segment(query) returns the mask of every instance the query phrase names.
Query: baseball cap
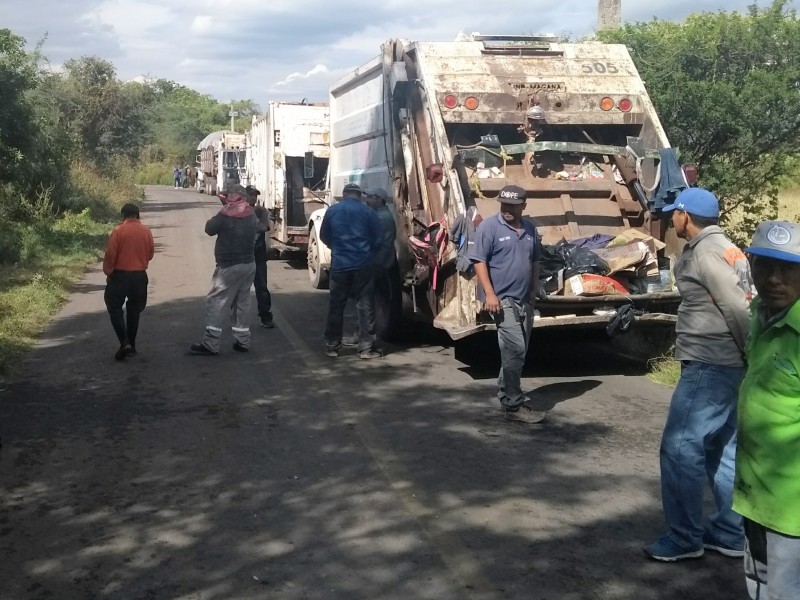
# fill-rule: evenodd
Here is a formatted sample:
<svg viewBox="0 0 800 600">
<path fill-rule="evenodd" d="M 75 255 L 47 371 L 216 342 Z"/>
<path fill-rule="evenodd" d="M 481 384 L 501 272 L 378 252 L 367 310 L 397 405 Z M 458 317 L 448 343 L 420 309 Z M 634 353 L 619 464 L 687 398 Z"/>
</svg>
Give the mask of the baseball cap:
<svg viewBox="0 0 800 600">
<path fill-rule="evenodd" d="M 750 247 L 744 251 L 748 254 L 767 257 L 789 262 L 800 263 L 800 225 L 786 221 L 767 221 L 760 224 L 755 231 Z"/>
<path fill-rule="evenodd" d="M 526 191 L 521 187 L 514 185 L 507 185 L 501 189 L 497 197 L 498 201 L 505 204 L 517 205 L 525 203 L 526 199 Z"/>
<path fill-rule="evenodd" d="M 361 195 L 362 191 L 361 187 L 357 184 L 353 183 L 349 183 L 344 186 L 343 190 L 343 194 L 348 193 L 356 194 Z"/>
<path fill-rule="evenodd" d="M 661 212 L 669 212 L 677 209 L 691 214 L 696 216 L 708 218 L 719 218 L 719 203 L 715 195 L 709 191 L 701 188 L 688 188 L 679 194 L 676 198 L 674 203 L 663 207 Z"/>
</svg>

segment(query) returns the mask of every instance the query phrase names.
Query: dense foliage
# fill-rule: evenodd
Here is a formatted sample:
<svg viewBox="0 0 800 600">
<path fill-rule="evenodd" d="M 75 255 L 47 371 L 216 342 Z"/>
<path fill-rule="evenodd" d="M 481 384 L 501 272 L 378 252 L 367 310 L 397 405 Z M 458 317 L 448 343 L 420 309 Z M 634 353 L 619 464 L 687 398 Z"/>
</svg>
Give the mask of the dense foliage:
<svg viewBox="0 0 800 600">
<path fill-rule="evenodd" d="M 695 161 L 699 167 L 701 185 L 715 191 L 724 205 L 723 221 L 737 241 L 745 242 L 757 223 L 765 218 L 774 218 L 778 208 L 778 187 L 797 168 L 796 155 L 800 146 L 800 22 L 795 11 L 788 9 L 789 0 L 774 0 L 768 8 L 750 7 L 746 14 L 722 12 L 694 14 L 681 23 L 658 20 L 632 24 L 598 34 L 603 41 L 626 44 L 648 89 L 672 144 L 680 148 L 683 161 Z"/>
<path fill-rule="evenodd" d="M 51 217 L 66 210 L 79 211 L 88 208 L 97 219 L 113 215 L 122 203 L 140 198 L 141 192 L 134 183 L 155 183 L 170 176 L 172 165 L 194 162 L 196 144 L 211 131 L 229 127 L 229 106 L 171 81 L 163 80 L 124 82 L 119 79 L 113 64 L 101 58 L 87 57 L 69 60 L 58 70 L 50 68 L 39 47 L 31 53 L 25 50 L 25 40 L 6 29 L 0 30 L 0 157 L 0 226 L 12 239 L 11 224 L 31 221 L 33 214 Z M 234 102 L 233 107 L 240 114 L 237 127 L 240 131 L 259 110 L 251 100 Z M 11 253 L 3 253 L 0 262 L 13 261 Z"/>
</svg>

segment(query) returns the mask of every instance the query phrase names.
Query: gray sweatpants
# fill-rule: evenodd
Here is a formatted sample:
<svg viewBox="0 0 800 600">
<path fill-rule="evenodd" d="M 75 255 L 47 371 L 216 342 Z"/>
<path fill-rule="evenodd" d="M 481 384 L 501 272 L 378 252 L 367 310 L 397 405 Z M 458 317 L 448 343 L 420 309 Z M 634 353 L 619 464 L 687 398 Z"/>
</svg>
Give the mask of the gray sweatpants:
<svg viewBox="0 0 800 600">
<path fill-rule="evenodd" d="M 781 534 L 752 521 L 745 519 L 746 536 L 745 557 L 745 575 L 748 590 L 751 600 L 800 600 L 800 538 Z"/>
<path fill-rule="evenodd" d="M 208 349 L 214 352 L 219 352 L 223 323 L 229 306 L 233 339 L 244 347 L 250 347 L 250 289 L 253 284 L 256 268 L 254 263 L 239 264 L 228 267 L 217 267 L 212 277 L 211 288 L 206 296 L 205 313 L 205 330 L 202 342 Z"/>
<path fill-rule="evenodd" d="M 533 309 L 530 303 L 517 301 L 510 298 L 501 299 L 502 311 L 493 317 L 497 326 L 499 348 L 501 355 L 501 367 L 497 381 L 498 387 L 498 398 L 504 408 L 512 408 L 519 407 L 523 402 L 525 397 L 521 388 L 521 377 L 525 361 L 532 328 Z"/>
</svg>

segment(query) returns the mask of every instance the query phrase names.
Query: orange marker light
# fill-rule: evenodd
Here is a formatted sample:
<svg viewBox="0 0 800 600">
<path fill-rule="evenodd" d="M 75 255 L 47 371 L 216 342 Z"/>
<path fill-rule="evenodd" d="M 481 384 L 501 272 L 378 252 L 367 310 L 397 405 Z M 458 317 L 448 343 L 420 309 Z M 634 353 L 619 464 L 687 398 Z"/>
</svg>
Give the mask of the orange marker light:
<svg viewBox="0 0 800 600">
<path fill-rule="evenodd" d="M 601 100 L 600 107 L 603 111 L 609 111 L 613 109 L 615 104 L 613 100 L 610 97 L 606 97 Z"/>
<path fill-rule="evenodd" d="M 478 107 L 479 103 L 478 98 L 471 96 L 464 99 L 464 107 L 470 110 L 474 110 Z"/>
</svg>

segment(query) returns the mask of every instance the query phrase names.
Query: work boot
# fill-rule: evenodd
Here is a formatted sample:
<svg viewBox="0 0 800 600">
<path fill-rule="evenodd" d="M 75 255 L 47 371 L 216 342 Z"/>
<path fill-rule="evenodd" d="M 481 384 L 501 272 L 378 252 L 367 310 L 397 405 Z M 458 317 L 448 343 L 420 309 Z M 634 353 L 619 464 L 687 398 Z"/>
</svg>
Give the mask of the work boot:
<svg viewBox="0 0 800 600">
<path fill-rule="evenodd" d="M 232 347 L 234 351 L 242 353 L 245 353 L 249 351 L 249 348 L 243 345 L 237 341 L 235 341 Z"/>
<path fill-rule="evenodd" d="M 211 350 L 207 348 L 204 344 L 200 343 L 195 343 L 190 346 L 190 353 L 195 355 L 216 356 L 218 353 Z"/>
<path fill-rule="evenodd" d="M 325 355 L 329 357 L 334 358 L 338 357 L 341 345 L 327 345 L 325 351 Z"/>
<path fill-rule="evenodd" d="M 262 327 L 270 329 L 275 327 L 274 321 L 272 316 L 265 316 L 260 319 L 260 324 Z"/>
<path fill-rule="evenodd" d="M 130 355 L 132 350 L 130 344 L 124 343 L 126 344 L 121 345 L 118 350 L 115 354 L 115 360 L 120 361 L 124 361 L 126 357 Z"/>
</svg>

